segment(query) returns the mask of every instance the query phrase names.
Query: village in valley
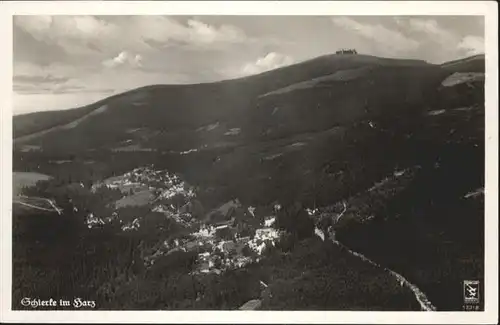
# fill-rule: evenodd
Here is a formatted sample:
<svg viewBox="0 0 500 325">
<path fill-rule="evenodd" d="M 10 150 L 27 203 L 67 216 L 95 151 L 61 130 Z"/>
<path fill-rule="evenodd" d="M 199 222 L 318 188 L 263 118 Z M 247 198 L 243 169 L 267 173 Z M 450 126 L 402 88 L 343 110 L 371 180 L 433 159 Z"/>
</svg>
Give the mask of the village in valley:
<svg viewBox="0 0 500 325">
<path fill-rule="evenodd" d="M 160 213 L 166 218 L 174 222 L 184 230 L 174 237 L 167 232 L 154 248 L 143 254 L 143 259 L 146 267 L 153 265 L 158 258 L 177 252 L 195 252 L 197 256 L 197 265 L 192 272 L 194 274 L 221 273 L 229 269 L 241 268 L 250 263 L 259 261 L 266 250 L 274 247 L 280 236 L 280 231 L 273 227 L 276 219 L 275 213 L 280 207 L 277 203 L 267 215 L 257 215 L 254 207 L 244 207 L 238 199 L 234 199 L 205 214 L 202 205 L 197 199 L 194 189 L 176 176 L 164 171 L 158 171 L 151 166 L 137 168 L 120 176 L 110 178 L 98 184 L 93 185 L 92 190 L 96 191 L 100 187 L 121 191 L 123 197 L 114 202 L 116 210 L 109 216 L 97 216 L 92 212 L 87 215 L 87 224 L 89 228 L 97 227 L 116 220 L 120 222 L 122 231 L 127 232 L 140 231 L 143 221 L 140 216 L 123 220 L 119 214 L 120 208 L 133 207 L 147 207 L 151 212 Z"/>
</svg>

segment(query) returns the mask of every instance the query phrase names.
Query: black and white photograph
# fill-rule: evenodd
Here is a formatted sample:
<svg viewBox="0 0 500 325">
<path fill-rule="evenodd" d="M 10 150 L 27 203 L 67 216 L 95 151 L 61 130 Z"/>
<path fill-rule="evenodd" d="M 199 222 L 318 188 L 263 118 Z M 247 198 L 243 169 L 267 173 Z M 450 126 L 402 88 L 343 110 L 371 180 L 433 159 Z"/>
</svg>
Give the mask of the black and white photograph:
<svg viewBox="0 0 500 325">
<path fill-rule="evenodd" d="M 2 273 L 8 272 L 9 286 L 2 286 L 12 312 L 36 312 L 173 311 L 256 311 L 375 312 L 460 312 L 465 317 L 494 310 L 498 296 L 497 280 L 484 274 L 498 262 L 498 253 L 487 255 L 487 245 L 498 246 L 497 214 L 487 216 L 486 202 L 497 196 L 497 164 L 488 175 L 487 160 L 499 152 L 486 141 L 497 141 L 498 129 L 487 131 L 490 116 L 498 116 L 498 101 L 487 102 L 486 84 L 498 77 L 497 52 L 487 51 L 486 14 L 392 14 L 381 0 L 373 14 L 336 14 L 334 9 L 313 14 L 253 13 L 171 14 L 164 10 L 147 14 L 130 10 L 91 14 L 15 13 L 8 22 L 12 54 L 8 88 L 1 91 L 10 96 L 10 107 L 2 107 L 9 133 L 3 159 L 12 159 L 12 165 L 2 170 L 2 184 L 11 194 L 2 192 L 2 219 L 9 219 L 9 227 L 2 227 L 2 237 L 9 241 L 8 260 L 2 252 Z M 493 8 L 496 21 L 497 4 L 478 1 L 478 8 Z"/>
</svg>

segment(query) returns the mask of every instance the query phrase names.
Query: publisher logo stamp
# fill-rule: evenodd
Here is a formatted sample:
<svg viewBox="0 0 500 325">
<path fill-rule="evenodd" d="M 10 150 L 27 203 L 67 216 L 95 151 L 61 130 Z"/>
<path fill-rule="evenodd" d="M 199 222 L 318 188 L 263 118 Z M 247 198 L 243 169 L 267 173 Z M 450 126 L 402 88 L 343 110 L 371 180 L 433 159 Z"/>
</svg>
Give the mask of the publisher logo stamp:
<svg viewBox="0 0 500 325">
<path fill-rule="evenodd" d="M 479 281 L 475 280 L 464 280 L 463 285 L 464 303 L 469 304 L 479 304 L 480 300 L 479 301 L 480 293 Z"/>
</svg>

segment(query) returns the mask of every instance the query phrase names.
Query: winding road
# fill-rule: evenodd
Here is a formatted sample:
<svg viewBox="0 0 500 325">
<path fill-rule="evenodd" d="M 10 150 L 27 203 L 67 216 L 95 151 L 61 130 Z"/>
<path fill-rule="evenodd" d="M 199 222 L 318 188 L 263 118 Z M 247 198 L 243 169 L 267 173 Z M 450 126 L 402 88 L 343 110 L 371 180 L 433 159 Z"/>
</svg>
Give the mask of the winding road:
<svg viewBox="0 0 500 325">
<path fill-rule="evenodd" d="M 335 233 L 333 232 L 329 234 L 329 238 L 332 242 L 332 243 L 341 247 L 347 251 L 352 255 L 357 257 L 366 262 L 376 267 L 383 269 L 387 273 L 391 275 L 401 286 L 409 288 L 413 293 L 416 299 L 419 303 L 422 311 L 436 311 L 436 308 L 430 301 L 427 297 L 417 286 L 410 282 L 404 277 L 400 274 L 392 270 L 382 266 L 376 263 L 368 258 L 362 254 L 358 252 L 353 251 L 343 244 L 335 239 Z M 324 237 L 318 236 L 324 240 Z"/>
<path fill-rule="evenodd" d="M 55 212 L 59 214 L 60 216 L 62 213 L 62 209 L 57 207 L 53 201 L 49 199 L 38 197 L 34 197 L 18 196 L 18 198 L 23 199 L 21 198 L 28 199 L 34 199 L 41 200 L 48 203 L 52 209 L 49 209 L 35 205 L 24 202 L 14 199 L 13 202 L 14 203 L 18 204 L 35 209 L 43 211 L 51 212 Z"/>
</svg>

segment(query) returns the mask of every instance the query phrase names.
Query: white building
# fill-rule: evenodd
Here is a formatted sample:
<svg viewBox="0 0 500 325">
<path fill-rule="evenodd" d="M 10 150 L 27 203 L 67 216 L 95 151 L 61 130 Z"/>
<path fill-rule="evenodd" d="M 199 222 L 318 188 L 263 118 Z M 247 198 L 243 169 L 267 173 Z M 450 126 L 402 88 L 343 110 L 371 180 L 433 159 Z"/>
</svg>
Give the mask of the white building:
<svg viewBox="0 0 500 325">
<path fill-rule="evenodd" d="M 266 217 L 264 222 L 264 226 L 266 227 L 270 227 L 275 223 L 275 219 L 276 219 L 273 215 L 273 217 Z"/>
</svg>

